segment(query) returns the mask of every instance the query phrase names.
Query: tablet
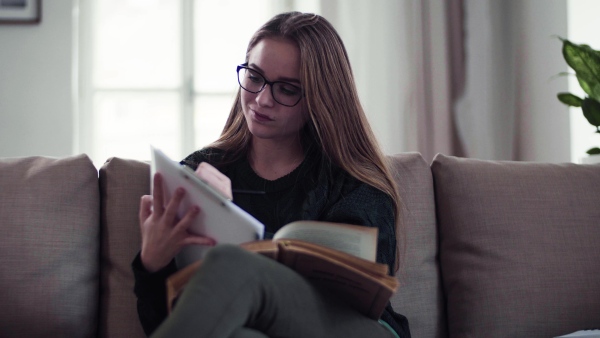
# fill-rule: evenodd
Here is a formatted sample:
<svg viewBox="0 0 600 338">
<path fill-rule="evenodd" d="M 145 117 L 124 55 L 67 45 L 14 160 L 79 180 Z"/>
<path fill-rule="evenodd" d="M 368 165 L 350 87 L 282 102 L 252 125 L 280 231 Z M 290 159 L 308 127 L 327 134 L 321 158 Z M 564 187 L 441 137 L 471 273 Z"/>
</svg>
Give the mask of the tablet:
<svg viewBox="0 0 600 338">
<path fill-rule="evenodd" d="M 182 218 L 192 205 L 198 205 L 201 210 L 188 231 L 190 232 L 211 237 L 219 244 L 239 244 L 250 241 L 262 239 L 264 234 L 264 225 L 242 209 L 226 198 L 198 177 L 191 168 L 172 160 L 157 148 L 151 147 L 152 154 L 151 175 L 151 189 L 153 190 L 153 178 L 155 173 L 160 173 L 163 178 L 165 200 L 168 201 L 178 187 L 184 187 L 186 193 L 178 211 L 178 217 Z M 210 246 L 188 245 L 176 256 L 176 262 L 179 268 L 186 266 L 203 257 Z"/>
</svg>

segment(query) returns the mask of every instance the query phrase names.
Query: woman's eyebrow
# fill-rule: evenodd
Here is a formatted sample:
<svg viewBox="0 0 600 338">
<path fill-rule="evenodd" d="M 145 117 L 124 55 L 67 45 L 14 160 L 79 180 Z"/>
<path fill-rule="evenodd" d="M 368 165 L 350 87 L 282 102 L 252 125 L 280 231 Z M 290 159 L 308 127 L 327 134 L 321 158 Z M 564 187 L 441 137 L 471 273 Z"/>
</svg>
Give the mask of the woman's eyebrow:
<svg viewBox="0 0 600 338">
<path fill-rule="evenodd" d="M 301 84 L 300 80 L 295 78 L 281 77 L 276 80 L 276 81 L 291 82 L 299 84 Z M 264 76 L 264 71 L 257 65 L 253 63 L 249 63 L 248 66 L 249 67 L 258 71 Z"/>
</svg>

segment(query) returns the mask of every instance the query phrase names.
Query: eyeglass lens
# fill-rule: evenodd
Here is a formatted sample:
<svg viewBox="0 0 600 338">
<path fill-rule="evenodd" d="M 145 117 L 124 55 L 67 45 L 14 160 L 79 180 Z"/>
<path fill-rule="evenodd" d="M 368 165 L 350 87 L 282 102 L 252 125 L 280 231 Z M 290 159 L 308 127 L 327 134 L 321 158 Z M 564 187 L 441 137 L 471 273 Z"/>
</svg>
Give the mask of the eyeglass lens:
<svg viewBox="0 0 600 338">
<path fill-rule="evenodd" d="M 257 93 L 263 90 L 266 84 L 270 84 L 271 88 L 271 92 L 275 101 L 286 106 L 294 106 L 299 102 L 302 96 L 301 88 L 285 82 L 280 82 L 276 81 L 271 83 L 268 83 L 264 77 L 259 73 L 247 68 L 240 68 L 238 72 L 238 80 L 241 87 L 246 90 L 253 93 Z"/>
</svg>

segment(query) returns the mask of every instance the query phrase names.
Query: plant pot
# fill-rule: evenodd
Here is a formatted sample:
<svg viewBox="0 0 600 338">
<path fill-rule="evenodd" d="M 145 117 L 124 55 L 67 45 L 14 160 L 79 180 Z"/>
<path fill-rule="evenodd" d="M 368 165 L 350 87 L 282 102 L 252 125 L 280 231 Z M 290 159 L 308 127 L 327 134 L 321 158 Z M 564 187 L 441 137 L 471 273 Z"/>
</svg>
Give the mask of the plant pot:
<svg viewBox="0 0 600 338">
<path fill-rule="evenodd" d="M 589 155 L 581 158 L 580 162 L 582 163 L 580 164 L 596 164 L 600 163 L 600 154 L 596 154 L 594 155 Z"/>
</svg>

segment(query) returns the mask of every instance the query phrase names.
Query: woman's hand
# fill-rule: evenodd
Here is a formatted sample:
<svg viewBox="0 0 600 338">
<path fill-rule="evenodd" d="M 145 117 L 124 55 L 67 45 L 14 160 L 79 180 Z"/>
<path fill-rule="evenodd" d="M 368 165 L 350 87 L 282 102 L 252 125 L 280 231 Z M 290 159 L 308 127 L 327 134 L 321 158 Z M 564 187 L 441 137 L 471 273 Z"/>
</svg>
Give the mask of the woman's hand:
<svg viewBox="0 0 600 338">
<path fill-rule="evenodd" d="M 214 245 L 215 241 L 210 238 L 189 233 L 188 230 L 194 218 L 199 214 L 200 210 L 198 206 L 191 207 L 180 220 L 176 215 L 185 193 L 184 188 L 178 188 L 175 192 L 173 197 L 168 201 L 164 201 L 163 180 L 161 174 L 155 174 L 153 195 L 144 195 L 141 199 L 139 215 L 140 227 L 142 238 L 141 261 L 145 268 L 150 272 L 155 272 L 166 266 L 184 246 L 192 244 L 207 245 Z"/>
<path fill-rule="evenodd" d="M 198 166 L 195 172 L 198 177 L 209 184 L 212 187 L 219 191 L 222 195 L 232 201 L 232 195 L 231 182 L 229 178 L 213 166 L 205 162 L 201 162 Z"/>
</svg>

